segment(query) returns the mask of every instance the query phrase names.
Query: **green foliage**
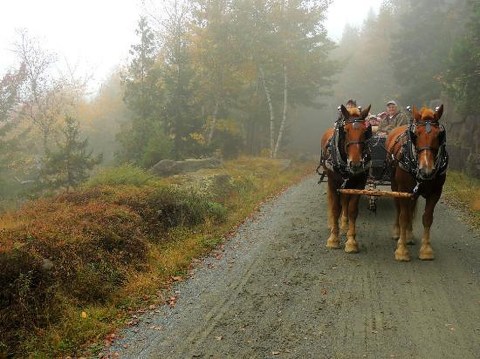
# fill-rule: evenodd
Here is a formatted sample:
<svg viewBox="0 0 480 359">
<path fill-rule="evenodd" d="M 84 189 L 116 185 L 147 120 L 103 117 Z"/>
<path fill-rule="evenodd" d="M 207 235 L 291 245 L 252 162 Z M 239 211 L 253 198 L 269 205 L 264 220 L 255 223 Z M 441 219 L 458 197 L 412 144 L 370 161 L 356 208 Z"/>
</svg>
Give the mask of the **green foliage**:
<svg viewBox="0 0 480 359">
<path fill-rule="evenodd" d="M 57 151 L 48 151 L 46 154 L 46 160 L 43 168 L 41 172 L 42 187 L 53 188 L 67 188 L 67 190 L 78 185 L 89 177 L 89 172 L 93 167 L 101 162 L 102 156 L 93 157 L 92 152 L 87 150 L 88 144 L 88 139 L 80 140 L 79 124 L 77 120 L 71 117 L 66 117 L 65 122 L 65 126 L 62 131 L 64 137 L 63 142 L 59 143 Z"/>
<path fill-rule="evenodd" d="M 189 156 L 189 145 L 191 141 L 190 133 L 197 132 L 203 125 L 200 118 L 201 109 L 197 100 L 196 93 L 198 89 L 192 59 L 190 52 L 191 42 L 191 35 L 188 30 L 189 25 L 187 21 L 190 11 L 186 5 L 179 5 L 174 7 L 170 17 L 166 23 L 164 37 L 165 40 L 164 51 L 166 55 L 164 61 L 164 72 L 163 83 L 167 94 L 164 113 L 166 120 L 169 135 L 173 138 L 173 158 L 178 160 Z"/>
<path fill-rule="evenodd" d="M 477 1 L 469 0 L 467 4 L 468 22 L 466 26 L 465 33 L 457 38 L 450 54 L 448 70 L 447 68 L 443 82 L 444 88 L 451 97 L 462 114 L 476 113 L 476 108 L 480 100 L 480 5 Z"/>
<path fill-rule="evenodd" d="M 136 32 L 140 39 L 140 44 L 132 45 L 130 53 L 133 57 L 124 78 L 125 88 L 124 101 L 132 113 L 131 121 L 125 123 L 117 137 L 122 146 L 117 153 L 117 159 L 120 163 L 131 162 L 141 166 L 147 167 L 160 159 L 152 159 L 153 155 L 165 156 L 169 155 L 168 140 L 165 134 L 165 127 L 162 110 L 164 105 L 164 90 L 159 84 L 162 74 L 162 68 L 156 62 L 157 52 L 154 34 L 145 17 L 141 17 Z"/>
<path fill-rule="evenodd" d="M 241 129 L 236 121 L 229 119 L 223 120 L 218 120 L 215 126 L 215 131 L 216 135 L 211 145 L 219 150 L 223 158 L 227 159 L 231 159 L 236 158 L 240 154 L 243 142 L 243 138 L 241 133 Z"/>
<path fill-rule="evenodd" d="M 56 281 L 48 272 L 43 269 L 41 260 L 33 253 L 28 253 L 22 250 L 14 250 L 9 252 L 0 252 L 0 356 L 5 357 L 9 355 L 16 354 L 14 349 L 17 343 L 21 341 L 22 337 L 37 328 L 59 319 L 59 312 L 60 304 L 55 296 L 54 286 Z"/>
<path fill-rule="evenodd" d="M 139 164 L 144 168 L 150 168 L 154 165 L 160 160 L 169 158 L 172 156 L 173 148 L 173 144 L 171 139 L 166 135 L 164 130 L 159 123 L 153 123 L 151 130 L 151 135 L 145 145 Z"/>
<path fill-rule="evenodd" d="M 424 1 L 404 0 L 404 4 L 396 16 L 396 20 L 399 26 L 395 34 L 392 38 L 393 44 L 390 58 L 396 81 L 401 85 L 401 95 L 399 99 L 406 103 L 429 104 L 429 101 L 440 98 L 442 87 L 440 77 L 447 67 L 448 63 L 448 55 L 454 43 L 457 32 L 461 29 L 464 19 L 457 13 L 463 9 L 463 1 L 458 1 L 454 4 L 445 1 L 429 0 Z"/>
<path fill-rule="evenodd" d="M 93 187 L 101 185 L 107 185 L 111 186 L 120 185 L 125 185 L 142 186 L 155 179 L 155 177 L 143 169 L 132 164 L 125 164 L 120 166 L 104 169 L 90 178 L 85 184 L 88 187 Z"/>
</svg>

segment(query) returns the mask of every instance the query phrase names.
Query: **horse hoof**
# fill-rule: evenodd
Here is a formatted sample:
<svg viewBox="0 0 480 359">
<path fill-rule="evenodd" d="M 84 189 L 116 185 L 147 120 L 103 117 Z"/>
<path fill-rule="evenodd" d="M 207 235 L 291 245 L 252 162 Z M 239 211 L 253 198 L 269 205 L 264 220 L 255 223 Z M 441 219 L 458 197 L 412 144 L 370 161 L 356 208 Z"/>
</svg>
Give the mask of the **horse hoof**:
<svg viewBox="0 0 480 359">
<path fill-rule="evenodd" d="M 408 251 L 404 250 L 399 250 L 398 248 L 395 252 L 395 260 L 399 261 L 406 262 L 410 261 L 410 257 Z"/>
<path fill-rule="evenodd" d="M 434 256 L 433 251 L 431 247 L 422 247 L 420 250 L 419 255 L 419 259 L 422 260 L 433 260 L 434 258 Z"/>
<path fill-rule="evenodd" d="M 358 244 L 356 242 L 352 244 L 347 242 L 345 245 L 345 252 L 348 253 L 358 253 L 359 251 Z"/>
<path fill-rule="evenodd" d="M 339 242 L 338 238 L 333 239 L 329 238 L 327 241 L 326 247 L 332 249 L 339 249 L 340 247 L 340 240 Z"/>
</svg>

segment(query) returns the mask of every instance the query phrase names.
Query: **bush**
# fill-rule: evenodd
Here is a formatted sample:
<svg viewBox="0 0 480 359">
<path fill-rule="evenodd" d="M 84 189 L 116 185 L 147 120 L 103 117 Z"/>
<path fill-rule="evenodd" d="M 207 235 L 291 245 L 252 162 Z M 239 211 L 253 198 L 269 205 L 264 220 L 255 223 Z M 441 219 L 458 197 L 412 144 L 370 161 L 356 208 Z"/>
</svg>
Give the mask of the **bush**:
<svg viewBox="0 0 480 359">
<path fill-rule="evenodd" d="M 155 177 L 144 170 L 131 164 L 126 164 L 121 166 L 103 170 L 88 180 L 85 187 L 92 187 L 102 185 L 108 185 L 112 186 L 117 185 L 126 185 L 141 186 L 145 185 L 149 182 L 155 180 Z"/>
<path fill-rule="evenodd" d="M 89 184 L 75 191 L 26 203 L 25 208 L 1 217 L 0 246 L 0 357 L 10 355 L 27 357 L 28 344 L 34 349 L 44 341 L 46 357 L 60 356 L 61 351 L 69 352 L 95 335 L 101 335 L 96 325 L 101 322 L 107 329 L 116 314 L 102 316 L 96 323 L 88 321 L 74 322 L 72 318 L 78 319 L 80 308 L 91 307 L 112 308 L 118 304 L 117 297 L 124 290 L 139 289 L 132 297 L 142 292 L 137 286 L 157 286 L 159 272 L 169 278 L 174 271 L 186 269 L 191 259 L 218 243 L 223 236 L 211 225 L 227 220 L 227 208 L 233 208 L 238 221 L 253 199 L 259 200 L 272 191 L 261 178 L 267 177 L 277 182 L 275 189 L 284 180 L 278 168 L 269 161 L 256 160 L 253 165 L 245 159 L 236 162 L 223 174 L 212 176 L 201 186 L 181 186 L 164 184 L 142 170 L 129 165 L 106 171 L 92 179 Z M 92 326 L 91 332 L 82 332 L 81 325 Z M 167 245 L 155 245 L 159 242 L 173 240 Z M 205 228 L 194 228 L 205 223 Z"/>
<path fill-rule="evenodd" d="M 55 279 L 42 266 L 42 261 L 32 253 L 28 253 L 22 250 L 14 250 L 8 253 L 0 253 L 0 357 L 16 355 L 14 348 L 26 335 L 30 334 L 37 328 L 45 327 L 51 322 L 58 320 L 60 304 L 56 298 L 55 291 L 56 286 Z"/>
</svg>

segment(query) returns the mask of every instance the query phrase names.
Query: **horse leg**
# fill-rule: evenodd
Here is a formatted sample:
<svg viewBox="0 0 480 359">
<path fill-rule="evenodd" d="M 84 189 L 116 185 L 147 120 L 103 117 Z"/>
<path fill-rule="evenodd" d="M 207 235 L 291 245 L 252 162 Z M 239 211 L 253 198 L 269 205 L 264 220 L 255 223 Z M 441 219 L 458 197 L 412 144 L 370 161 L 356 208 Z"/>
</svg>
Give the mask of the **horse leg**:
<svg viewBox="0 0 480 359">
<path fill-rule="evenodd" d="M 400 235 L 400 216 L 401 208 L 400 199 L 396 198 L 394 199 L 395 205 L 395 209 L 396 207 L 395 214 L 395 220 L 392 233 L 392 239 L 397 240 L 399 239 Z"/>
<path fill-rule="evenodd" d="M 333 216 L 332 209 L 331 200 L 329 192 L 329 190 L 327 190 L 328 192 L 327 196 L 328 200 L 327 210 L 328 214 L 328 228 L 330 231 L 333 227 Z"/>
<path fill-rule="evenodd" d="M 398 240 L 400 236 L 400 224 L 399 219 L 401 208 L 400 199 L 398 198 L 394 198 L 395 208 L 396 209 L 395 214 L 395 220 L 392 232 L 392 239 L 394 240 Z M 398 191 L 398 186 L 395 180 L 395 176 L 392 176 L 391 183 L 391 187 L 392 191 Z"/>
<path fill-rule="evenodd" d="M 348 216 L 349 200 L 349 196 L 345 195 L 341 195 L 341 202 L 342 212 L 341 221 L 341 225 L 340 230 L 341 228 L 341 233 L 347 233 L 348 229 Z"/>
<path fill-rule="evenodd" d="M 409 226 L 409 220 L 411 217 L 410 211 L 411 207 L 409 201 L 412 201 L 409 199 L 399 199 L 400 203 L 399 226 L 400 224 L 400 236 L 397 243 L 397 247 L 395 251 L 395 259 L 398 261 L 410 261 L 410 257 L 408 249 L 406 245 L 407 239 L 407 230 Z"/>
<path fill-rule="evenodd" d="M 348 203 L 348 225 L 347 240 L 345 244 L 345 252 L 350 253 L 356 253 L 359 251 L 358 244 L 356 240 L 356 219 L 358 215 L 358 207 L 360 196 L 358 195 L 350 195 Z"/>
<path fill-rule="evenodd" d="M 328 186 L 329 184 L 328 191 L 328 197 L 329 209 L 331 213 L 331 225 L 330 232 L 331 232 L 326 244 L 327 248 L 336 249 L 340 248 L 339 233 L 339 227 L 338 222 L 340 215 L 341 209 L 340 200 L 340 196 L 336 191 L 333 184 L 329 181 Z"/>
<path fill-rule="evenodd" d="M 433 260 L 434 258 L 433 250 L 430 243 L 430 232 L 431 226 L 433 222 L 433 217 L 434 209 L 440 197 L 440 194 L 432 194 L 426 198 L 426 203 L 424 213 L 422 219 L 424 229 L 422 238 L 422 242 L 421 247 L 419 253 L 419 258 L 422 260 Z"/>
<path fill-rule="evenodd" d="M 414 245 L 415 243 L 414 237 L 413 234 L 413 223 L 415 215 L 415 210 L 417 201 L 416 200 L 412 200 L 411 202 L 410 200 L 410 208 L 409 212 L 410 216 L 408 223 L 409 223 L 407 230 L 406 239 L 407 244 L 410 245 Z"/>
</svg>

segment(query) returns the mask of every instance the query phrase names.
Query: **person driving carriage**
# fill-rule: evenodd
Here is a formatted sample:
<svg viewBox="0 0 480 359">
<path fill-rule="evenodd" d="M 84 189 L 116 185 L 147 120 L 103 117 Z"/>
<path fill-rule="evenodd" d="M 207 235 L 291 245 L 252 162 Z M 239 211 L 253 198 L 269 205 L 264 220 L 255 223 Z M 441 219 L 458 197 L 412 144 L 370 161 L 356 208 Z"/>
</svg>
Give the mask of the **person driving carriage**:
<svg viewBox="0 0 480 359">
<path fill-rule="evenodd" d="M 350 99 L 346 102 L 345 107 L 348 109 L 352 108 L 356 108 L 357 106 L 356 100 L 352 99 Z M 343 117 L 342 112 L 340 110 L 340 105 L 337 109 L 339 114 L 338 115 L 337 121 L 341 120 Z"/>
<path fill-rule="evenodd" d="M 377 115 L 375 119 L 369 119 L 372 126 L 373 132 L 382 135 L 386 136 L 391 130 L 395 128 L 409 123 L 410 121 L 409 116 L 405 113 L 399 110 L 398 106 L 396 102 L 391 100 L 386 103 L 386 111 L 381 113 Z"/>
</svg>

